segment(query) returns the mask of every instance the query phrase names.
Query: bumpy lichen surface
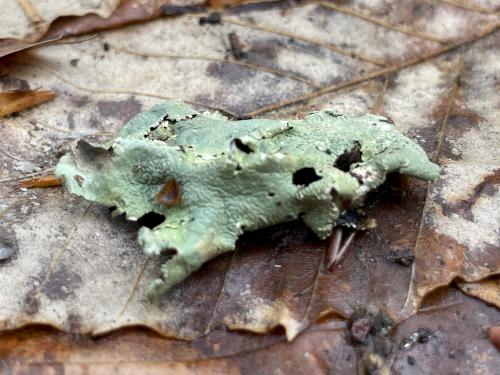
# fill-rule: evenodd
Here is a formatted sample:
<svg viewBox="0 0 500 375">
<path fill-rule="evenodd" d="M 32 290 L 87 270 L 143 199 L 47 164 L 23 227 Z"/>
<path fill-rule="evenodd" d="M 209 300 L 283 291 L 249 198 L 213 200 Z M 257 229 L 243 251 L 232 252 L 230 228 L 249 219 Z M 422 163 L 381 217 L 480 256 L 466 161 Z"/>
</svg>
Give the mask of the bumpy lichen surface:
<svg viewBox="0 0 500 375">
<path fill-rule="evenodd" d="M 153 297 L 162 294 L 210 259 L 224 252 L 234 250 L 239 234 L 300 217 L 321 239 L 329 236 L 342 210 L 361 205 L 366 194 L 381 184 L 388 172 L 398 172 L 428 180 L 436 179 L 439 171 L 437 166 L 429 161 L 421 148 L 409 139 L 397 132 L 387 119 L 374 115 L 350 117 L 329 111 L 311 113 L 302 120 L 252 120 L 230 121 L 217 114 L 198 112 L 181 102 L 168 101 L 132 118 L 111 142 L 101 147 L 80 140 L 72 152 L 61 159 L 55 173 L 63 179 L 68 190 L 89 200 L 114 207 L 117 214 L 125 213 L 128 220 L 135 220 L 150 212 L 164 215 L 166 220 L 152 229 L 141 226 L 138 239 L 147 255 L 156 256 L 167 250 L 176 252 L 161 268 L 161 278 L 153 281 L 148 292 Z"/>
</svg>

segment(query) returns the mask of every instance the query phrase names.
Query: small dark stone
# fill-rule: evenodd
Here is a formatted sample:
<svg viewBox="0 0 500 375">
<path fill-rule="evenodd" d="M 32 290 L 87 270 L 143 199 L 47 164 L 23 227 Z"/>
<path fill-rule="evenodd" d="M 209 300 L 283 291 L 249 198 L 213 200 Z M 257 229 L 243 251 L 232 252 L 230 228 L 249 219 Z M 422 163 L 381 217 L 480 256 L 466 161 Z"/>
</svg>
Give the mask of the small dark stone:
<svg viewBox="0 0 500 375">
<path fill-rule="evenodd" d="M 415 365 L 416 361 L 415 358 L 409 355 L 407 357 L 407 363 L 411 366 Z"/>
<path fill-rule="evenodd" d="M 79 59 L 71 59 L 70 62 L 71 66 L 76 67 L 78 63 Z"/>
<path fill-rule="evenodd" d="M 12 256 L 14 252 L 14 249 L 10 246 L 5 243 L 1 240 L 0 241 L 0 261 L 6 260 Z"/>
<path fill-rule="evenodd" d="M 373 327 L 373 323 L 372 319 L 368 318 L 362 318 L 357 320 L 352 324 L 351 331 L 352 335 L 358 342 L 363 343 L 365 342 L 368 336 L 368 335 Z"/>
</svg>

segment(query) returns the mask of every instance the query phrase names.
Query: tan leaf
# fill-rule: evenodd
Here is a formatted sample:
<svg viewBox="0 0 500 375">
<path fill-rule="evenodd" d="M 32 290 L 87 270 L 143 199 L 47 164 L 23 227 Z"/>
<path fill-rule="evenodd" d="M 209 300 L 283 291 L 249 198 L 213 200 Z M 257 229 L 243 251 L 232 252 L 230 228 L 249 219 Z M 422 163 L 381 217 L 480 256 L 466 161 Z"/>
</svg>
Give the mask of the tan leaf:
<svg viewBox="0 0 500 375">
<path fill-rule="evenodd" d="M 8 92 L 0 93 L 0 117 L 6 116 L 13 113 L 21 111 L 25 109 L 30 108 L 54 99 L 56 95 L 55 92 L 48 90 L 20 90 Z"/>
</svg>

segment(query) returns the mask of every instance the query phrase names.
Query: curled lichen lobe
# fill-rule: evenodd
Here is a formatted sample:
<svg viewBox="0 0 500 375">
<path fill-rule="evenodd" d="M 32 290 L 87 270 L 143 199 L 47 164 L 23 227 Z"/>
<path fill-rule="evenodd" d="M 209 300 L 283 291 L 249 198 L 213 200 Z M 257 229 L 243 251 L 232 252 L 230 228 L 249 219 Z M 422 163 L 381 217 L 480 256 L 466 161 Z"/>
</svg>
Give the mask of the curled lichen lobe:
<svg viewBox="0 0 500 375">
<path fill-rule="evenodd" d="M 134 117 L 106 146 L 95 146 L 80 140 L 72 153 L 63 157 L 57 167 L 56 174 L 64 179 L 67 189 L 92 201 L 116 207 L 116 213 L 125 213 L 129 219 L 138 219 L 152 212 L 164 216 L 165 220 L 153 228 L 142 227 L 139 233 L 139 241 L 147 255 L 156 255 L 167 249 L 175 251 L 175 255 L 162 268 L 162 278 L 154 281 L 149 292 L 156 295 L 167 290 L 211 258 L 223 252 L 233 250 L 238 236 L 242 233 L 300 217 L 321 239 L 329 235 L 338 217 L 347 209 L 361 205 L 367 193 L 380 185 L 388 173 L 398 172 L 433 181 L 438 175 L 438 167 L 427 159 L 425 152 L 416 144 L 396 131 L 383 117 L 372 115 L 350 117 L 329 111 L 311 113 L 302 120 L 252 120 L 230 121 L 218 114 L 200 113 L 181 102 L 166 102 Z"/>
</svg>

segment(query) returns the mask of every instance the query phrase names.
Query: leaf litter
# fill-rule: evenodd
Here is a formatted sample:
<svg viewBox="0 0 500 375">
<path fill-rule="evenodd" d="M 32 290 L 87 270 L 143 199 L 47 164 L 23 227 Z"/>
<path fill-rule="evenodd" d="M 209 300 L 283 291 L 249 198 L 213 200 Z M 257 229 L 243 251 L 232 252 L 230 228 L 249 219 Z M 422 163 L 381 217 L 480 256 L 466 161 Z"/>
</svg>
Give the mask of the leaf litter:
<svg viewBox="0 0 500 375">
<path fill-rule="evenodd" d="M 242 237 L 234 254 L 216 259 L 172 291 L 157 307 L 151 307 L 140 293 L 158 266 L 143 258 L 132 236 L 137 228 L 131 223 L 110 219 L 107 210 L 55 190 L 32 190 L 20 192 L 7 183 L 1 186 L 0 216 L 3 239 L 11 242 L 16 254 L 2 265 L 2 285 L 7 286 L 0 305 L 3 328 L 14 328 L 30 323 L 45 323 L 73 332 L 98 334 L 129 325 L 149 326 L 165 335 L 193 339 L 206 335 L 220 335 L 221 326 L 264 333 L 282 326 L 304 354 L 304 346 L 329 338 L 332 350 L 348 352 L 353 348 L 333 332 L 323 337 L 322 324 L 333 324 L 365 308 L 372 317 L 381 312 L 399 327 L 414 321 L 415 325 L 390 341 L 401 340 L 426 325 L 434 310 L 436 322 L 451 321 L 445 311 L 454 316 L 456 302 L 490 315 L 489 321 L 430 329 L 435 333 L 428 342 L 413 347 L 423 349 L 450 336 L 457 326 L 471 329 L 454 337 L 448 350 L 456 362 L 444 361 L 440 366 L 456 366 L 467 363 L 494 367 L 493 346 L 481 335 L 481 325 L 493 325 L 499 311 L 455 291 L 460 301 L 451 302 L 442 292 L 454 279 L 462 290 L 496 304 L 489 276 L 498 274 L 498 231 L 487 223 L 497 210 L 496 155 L 498 97 L 495 93 L 495 63 L 498 59 L 498 15 L 477 16 L 476 11 L 435 3 L 431 4 L 436 15 L 452 12 L 458 25 L 471 25 L 450 41 L 433 42 L 383 24 L 398 24 L 394 13 L 372 12 L 382 23 L 354 15 L 347 15 L 352 28 L 377 30 L 378 39 L 356 37 L 346 42 L 333 39 L 350 33 L 348 24 L 319 35 L 331 39 L 311 44 L 311 35 L 300 41 L 292 36 L 225 23 L 201 27 L 194 17 L 185 16 L 112 31 L 101 36 L 112 47 L 104 52 L 101 39 L 73 45 L 45 46 L 4 63 L 5 75 L 58 91 L 57 105 L 40 107 L 0 122 L 4 142 L 24 160 L 47 160 L 47 168 L 55 166 L 55 150 L 80 137 L 104 137 L 100 133 L 116 131 L 124 122 L 109 112 L 99 110 L 99 103 L 105 102 L 121 111 L 125 108 L 136 111 L 175 96 L 203 108 L 214 107 L 236 114 L 250 114 L 284 118 L 333 107 L 343 113 L 356 114 L 374 111 L 393 119 L 401 131 L 415 140 L 444 167 L 442 180 L 428 189 L 426 185 L 411 180 L 402 191 L 395 188 L 375 196 L 366 213 L 377 220 L 378 227 L 355 239 L 352 250 L 334 272 L 327 272 L 324 257 L 326 243 L 317 240 L 299 223 Z M 266 52 L 273 70 L 305 76 L 322 86 L 320 90 L 272 72 L 202 59 L 208 56 L 224 60 L 227 47 L 217 28 L 232 31 L 235 27 L 250 59 Z M 283 12 L 300 24 L 310 17 L 320 22 L 316 4 L 273 10 L 238 10 L 229 17 L 244 22 L 257 18 L 267 30 L 277 29 Z M 419 354 L 401 352 L 391 363 L 370 354 L 342 362 L 326 356 L 325 363 L 352 366 L 359 363 L 397 368 L 419 364 Z M 200 37 L 167 44 L 146 43 L 145 34 L 135 32 L 139 26 L 173 38 L 187 28 Z M 387 57 L 388 68 L 332 51 L 326 43 L 374 57 Z M 397 12 L 410 12 L 420 24 L 434 22 L 425 29 L 434 33 L 439 24 L 406 4 L 396 6 Z M 14 160 L 2 157 L 2 180 L 21 177 L 12 167 Z M 395 254 L 414 254 L 412 267 L 401 266 L 393 261 Z M 130 49 L 140 50 L 143 56 L 134 56 L 112 48 L 124 41 Z M 305 58 L 321 62 L 320 80 L 314 65 L 293 65 Z M 231 356 L 226 360 L 211 360 L 207 367 L 239 363 Z M 412 59 L 412 47 L 425 51 L 425 57 Z M 398 41 L 400 48 L 381 44 L 385 37 Z M 194 58 L 179 58 L 187 45 Z M 279 353 L 280 344 L 270 343 L 269 353 Z M 97 72 L 92 76 L 82 74 L 92 64 Z M 322 22 L 310 25 L 313 32 L 321 32 Z M 126 67 L 126 74 L 113 73 L 117 66 Z M 80 59 L 76 69 L 68 62 L 75 57 Z M 490 354 L 478 357 L 478 347 Z M 191 344 L 203 346 L 201 337 Z M 235 342 L 237 335 L 224 339 Z M 118 342 L 111 334 L 109 342 Z"/>
</svg>

